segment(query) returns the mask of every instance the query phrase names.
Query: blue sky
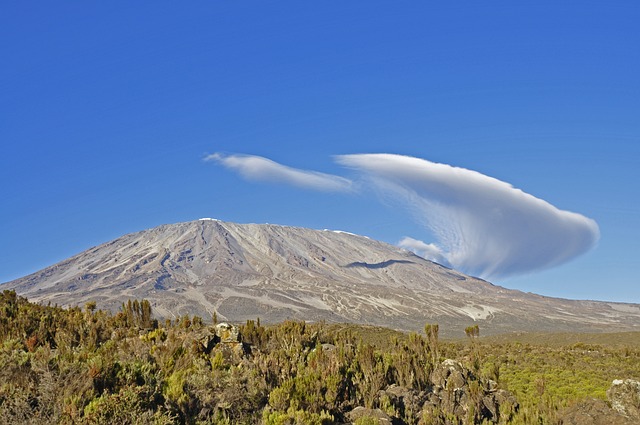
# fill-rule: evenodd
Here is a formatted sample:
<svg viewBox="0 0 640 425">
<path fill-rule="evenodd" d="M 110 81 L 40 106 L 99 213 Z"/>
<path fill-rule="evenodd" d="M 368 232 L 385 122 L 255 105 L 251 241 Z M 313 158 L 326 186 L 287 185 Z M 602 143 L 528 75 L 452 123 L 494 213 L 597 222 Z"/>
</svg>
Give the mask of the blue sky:
<svg viewBox="0 0 640 425">
<path fill-rule="evenodd" d="M 348 192 L 315 190 L 258 179 L 251 180 L 213 161 L 203 161 L 207 155 L 256 155 L 296 169 L 311 170 L 358 181 L 359 173 L 336 162 L 335 155 L 386 153 L 405 155 L 475 171 L 507 183 L 562 210 L 575 212 L 596 221 L 601 235 L 596 247 L 559 267 L 492 280 L 507 287 L 560 297 L 639 302 L 640 192 L 640 6 L 635 2 L 498 2 L 437 5 L 424 2 L 202 2 L 184 7 L 174 2 L 115 2 L 88 4 L 84 2 L 5 2 L 0 8 L 0 127 L 3 154 L 0 159 L 0 283 L 20 277 L 123 234 L 163 224 L 210 217 L 237 222 L 271 223 L 351 231 L 395 244 L 407 236 L 428 243 L 437 242 L 434 232 L 404 206 L 372 190 Z"/>
</svg>

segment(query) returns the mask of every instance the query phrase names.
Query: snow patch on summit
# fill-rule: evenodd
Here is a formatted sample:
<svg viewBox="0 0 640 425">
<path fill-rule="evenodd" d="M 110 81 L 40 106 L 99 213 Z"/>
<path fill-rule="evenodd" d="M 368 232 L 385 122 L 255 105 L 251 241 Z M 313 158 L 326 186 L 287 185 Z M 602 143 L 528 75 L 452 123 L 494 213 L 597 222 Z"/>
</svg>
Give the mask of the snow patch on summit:
<svg viewBox="0 0 640 425">
<path fill-rule="evenodd" d="M 332 232 L 338 234 L 343 234 L 352 236 L 361 237 L 368 239 L 370 239 L 369 237 L 360 235 L 353 233 L 345 231 L 339 230 L 323 229 L 323 231 L 328 232 Z"/>
</svg>

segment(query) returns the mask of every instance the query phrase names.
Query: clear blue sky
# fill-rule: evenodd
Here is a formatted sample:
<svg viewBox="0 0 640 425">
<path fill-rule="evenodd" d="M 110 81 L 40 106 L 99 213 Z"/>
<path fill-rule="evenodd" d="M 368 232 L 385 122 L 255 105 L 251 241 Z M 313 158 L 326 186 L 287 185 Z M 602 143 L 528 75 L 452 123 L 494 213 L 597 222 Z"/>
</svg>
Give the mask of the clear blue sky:
<svg viewBox="0 0 640 425">
<path fill-rule="evenodd" d="M 368 195 L 310 191 L 289 186 L 250 181 L 202 158 L 211 153 L 259 155 L 292 167 L 348 176 L 349 172 L 334 162 L 333 155 L 381 152 L 403 154 L 474 170 L 511 184 L 560 208 L 582 214 L 597 221 L 602 236 L 596 248 L 566 264 L 543 272 L 493 282 L 512 288 L 560 297 L 640 302 L 640 29 L 640 3 L 632 1 L 439 2 L 257 2 L 47 2 L 4 2 L 0 7 L 0 141 L 0 283 L 20 277 L 123 234 L 163 224 L 210 217 L 237 222 L 271 223 L 346 230 L 397 244 L 406 235 L 428 242 L 434 237 L 404 210 Z"/>
</svg>

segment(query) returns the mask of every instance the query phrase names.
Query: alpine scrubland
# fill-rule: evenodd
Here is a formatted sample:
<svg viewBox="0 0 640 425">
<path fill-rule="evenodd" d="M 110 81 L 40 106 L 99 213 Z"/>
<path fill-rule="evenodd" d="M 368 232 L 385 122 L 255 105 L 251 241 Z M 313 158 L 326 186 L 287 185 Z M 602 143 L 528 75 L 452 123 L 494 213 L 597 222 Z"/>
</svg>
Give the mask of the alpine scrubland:
<svg viewBox="0 0 640 425">
<path fill-rule="evenodd" d="M 606 392 L 614 379 L 640 378 L 640 345 L 637 333 L 601 334 L 510 334 L 485 338 L 477 325 L 459 330 L 460 339 L 441 340 L 438 324 L 425 324 L 424 332 L 409 334 L 380 327 L 287 321 L 266 327 L 257 318 L 236 326 L 215 323 L 216 319 L 187 315 L 160 322 L 154 319 L 148 301 L 127 301 L 116 314 L 97 309 L 95 303 L 66 309 L 32 303 L 10 291 L 0 293 L 0 422 L 7 424 L 105 424 L 312 424 L 345 423 L 456 424 L 479 423 L 516 424 L 559 424 L 570 410 L 594 399 L 606 403 Z"/>
</svg>

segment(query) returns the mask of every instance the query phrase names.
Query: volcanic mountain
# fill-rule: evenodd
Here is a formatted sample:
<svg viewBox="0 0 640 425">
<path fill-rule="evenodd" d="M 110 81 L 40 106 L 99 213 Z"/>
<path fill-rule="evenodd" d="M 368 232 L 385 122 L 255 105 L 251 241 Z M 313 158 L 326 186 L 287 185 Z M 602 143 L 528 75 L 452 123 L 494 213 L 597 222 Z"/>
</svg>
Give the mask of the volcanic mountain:
<svg viewBox="0 0 640 425">
<path fill-rule="evenodd" d="M 72 306 L 95 300 L 99 307 L 117 311 L 124 301 L 136 298 L 149 300 L 157 318 L 173 318 L 187 314 L 210 319 L 215 311 L 219 319 L 236 322 L 259 318 L 264 322 L 275 322 L 290 318 L 310 321 L 353 322 L 384 326 L 404 330 L 421 330 L 425 323 L 439 323 L 443 335 L 460 335 L 466 326 L 479 324 L 484 334 L 514 331 L 589 331 L 640 330 L 640 305 L 620 303 L 558 299 L 507 289 L 444 267 L 397 247 L 361 236 L 339 231 L 319 230 L 264 224 L 237 224 L 210 219 L 196 221 L 166 225 L 127 235 L 93 248 L 28 276 L 3 284 L 0 288 L 13 290 L 32 301 Z"/>
</svg>

